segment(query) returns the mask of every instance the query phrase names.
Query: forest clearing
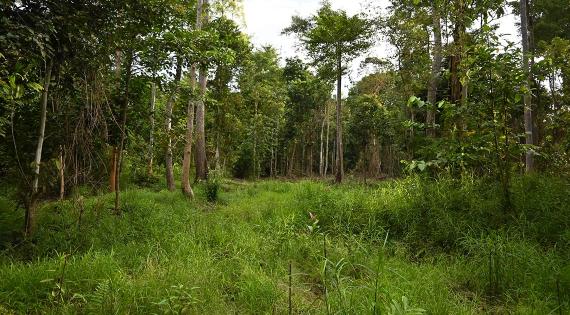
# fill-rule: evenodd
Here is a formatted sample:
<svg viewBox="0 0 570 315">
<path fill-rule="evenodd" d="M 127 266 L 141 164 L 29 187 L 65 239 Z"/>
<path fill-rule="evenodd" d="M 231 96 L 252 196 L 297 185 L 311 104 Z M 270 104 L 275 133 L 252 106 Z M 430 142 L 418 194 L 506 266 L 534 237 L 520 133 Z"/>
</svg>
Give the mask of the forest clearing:
<svg viewBox="0 0 570 315">
<path fill-rule="evenodd" d="M 435 185 L 417 177 L 371 185 L 350 184 L 340 187 L 309 181 L 296 182 L 264 181 L 256 183 L 225 182 L 217 204 L 208 203 L 200 186 L 196 190 L 197 198 L 190 203 L 181 195 L 151 188 L 127 190 L 124 197 L 124 209 L 120 218 L 113 214 L 113 194 L 46 204 L 40 212 L 36 242 L 17 244 L 4 250 L 0 260 L 0 298 L 6 311 L 57 314 L 97 313 L 102 314 L 132 314 L 179 313 L 200 314 L 265 313 L 286 314 L 290 310 L 296 314 L 366 314 L 375 311 L 384 314 L 447 314 L 504 313 L 547 314 L 554 310 L 566 311 L 570 274 L 567 249 L 553 244 L 569 244 L 570 234 L 560 228 L 569 224 L 569 183 L 550 178 L 516 178 L 512 194 L 517 216 L 503 216 L 494 211 L 501 199 L 500 187 L 468 178 L 460 180 L 442 179 Z M 21 222 L 21 217 L 4 217 L 2 222 Z M 1 229 L 7 233 L 16 225 L 5 224 Z"/>
<path fill-rule="evenodd" d="M 0 2 L 0 314 L 533 314 L 570 315 L 570 5 L 567 0 L 119 0 L 8 0 Z"/>
</svg>

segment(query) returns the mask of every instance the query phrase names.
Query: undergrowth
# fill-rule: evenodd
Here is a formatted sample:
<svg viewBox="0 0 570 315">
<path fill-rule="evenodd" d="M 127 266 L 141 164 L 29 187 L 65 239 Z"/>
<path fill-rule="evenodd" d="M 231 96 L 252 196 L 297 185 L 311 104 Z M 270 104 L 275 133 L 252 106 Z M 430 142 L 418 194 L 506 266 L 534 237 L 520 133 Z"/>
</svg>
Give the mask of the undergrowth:
<svg viewBox="0 0 570 315">
<path fill-rule="evenodd" d="M 130 188 L 124 192 L 122 214 L 118 216 L 112 212 L 113 195 L 74 197 L 67 201 L 46 203 L 39 211 L 38 230 L 32 240 L 24 241 L 15 234 L 22 217 L 7 199 L 0 199 L 0 313 L 95 314 L 228 314 L 232 313 L 269 314 L 460 314 L 486 313 L 561 314 L 569 311 L 570 281 L 570 184 L 567 180 L 550 177 L 517 177 L 511 187 L 512 209 L 502 212 L 500 187 L 491 182 L 469 178 L 431 180 L 411 177 L 403 180 L 382 182 L 371 186 L 357 185 L 334 186 L 321 182 L 307 181 L 296 183 L 269 181 L 251 183 L 227 181 L 220 186 L 216 203 L 209 202 L 205 185 L 196 187 L 197 200 L 190 201 L 177 192 Z"/>
</svg>

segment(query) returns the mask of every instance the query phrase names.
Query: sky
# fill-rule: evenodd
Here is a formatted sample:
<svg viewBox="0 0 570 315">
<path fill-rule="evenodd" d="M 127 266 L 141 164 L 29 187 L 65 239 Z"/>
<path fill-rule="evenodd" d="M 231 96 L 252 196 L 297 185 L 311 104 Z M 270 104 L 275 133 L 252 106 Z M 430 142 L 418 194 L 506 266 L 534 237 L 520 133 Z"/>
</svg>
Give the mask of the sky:
<svg viewBox="0 0 570 315">
<path fill-rule="evenodd" d="M 303 52 L 297 48 L 295 38 L 291 36 L 281 35 L 282 30 L 291 24 L 291 16 L 298 15 L 306 17 L 315 13 L 320 5 L 321 0 L 244 0 L 245 32 L 250 35 L 253 43 L 256 47 L 270 45 L 277 49 L 283 59 L 295 56 L 303 56 Z M 330 0 L 334 9 L 342 9 L 353 15 L 363 11 L 365 4 L 374 3 L 385 9 L 390 0 Z M 352 63 L 350 72 L 343 85 L 343 95 L 347 93 L 349 87 L 368 72 L 360 67 L 360 63 L 367 56 L 363 56 Z M 507 34 L 506 38 L 516 42 L 518 37 L 514 15 L 508 15 L 497 22 L 500 26 L 499 33 Z M 387 43 L 381 41 L 369 51 L 368 56 L 386 58 L 392 55 L 393 51 Z"/>
</svg>

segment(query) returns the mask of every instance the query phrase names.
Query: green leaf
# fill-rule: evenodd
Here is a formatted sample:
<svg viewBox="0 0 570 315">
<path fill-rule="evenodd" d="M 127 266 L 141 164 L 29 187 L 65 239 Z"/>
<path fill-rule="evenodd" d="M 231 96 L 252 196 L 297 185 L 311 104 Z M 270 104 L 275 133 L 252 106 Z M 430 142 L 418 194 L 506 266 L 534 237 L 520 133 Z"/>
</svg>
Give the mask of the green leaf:
<svg viewBox="0 0 570 315">
<path fill-rule="evenodd" d="M 29 83 L 28 82 L 27 86 L 32 89 L 38 92 L 42 91 L 43 90 L 43 86 L 37 83 L 33 82 Z"/>
<path fill-rule="evenodd" d="M 417 166 L 418 169 L 423 172 L 427 167 L 427 165 L 425 161 L 418 161 Z"/>
</svg>

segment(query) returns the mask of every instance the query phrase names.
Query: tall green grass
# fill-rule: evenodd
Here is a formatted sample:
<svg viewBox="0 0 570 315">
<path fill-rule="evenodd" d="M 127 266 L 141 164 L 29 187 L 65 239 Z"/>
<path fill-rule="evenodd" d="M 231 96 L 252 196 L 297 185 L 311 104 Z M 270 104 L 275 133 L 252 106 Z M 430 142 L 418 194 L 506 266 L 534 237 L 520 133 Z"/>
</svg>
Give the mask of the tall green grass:
<svg viewBox="0 0 570 315">
<path fill-rule="evenodd" d="M 500 210 L 500 188 L 492 183 L 469 178 L 429 180 L 413 177 L 404 180 L 384 182 L 374 186 L 347 185 L 336 186 L 310 181 L 295 183 L 268 181 L 254 183 L 226 182 L 221 185 L 217 203 L 208 202 L 204 186 L 196 187 L 197 200 L 190 201 L 177 192 L 130 188 L 124 193 L 122 214 L 118 216 L 112 212 L 113 196 L 75 197 L 68 201 L 46 203 L 39 212 L 37 233 L 32 241 L 12 242 L 11 233 L 0 234 L 0 313 L 95 314 L 288 314 L 291 289 L 291 312 L 297 314 L 450 314 L 505 313 L 545 314 L 568 311 L 570 290 L 569 243 L 569 183 L 561 178 L 516 177 L 511 188 L 514 208 L 506 214 Z M 21 220 L 18 212 L 7 212 L 4 202 L 1 212 L 0 231 L 11 228 Z"/>
</svg>

